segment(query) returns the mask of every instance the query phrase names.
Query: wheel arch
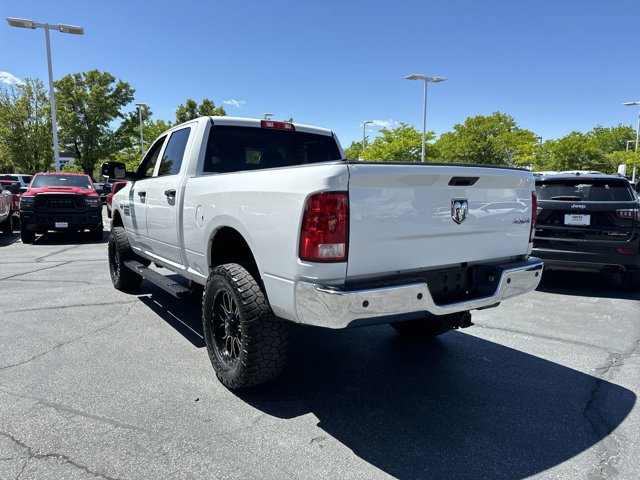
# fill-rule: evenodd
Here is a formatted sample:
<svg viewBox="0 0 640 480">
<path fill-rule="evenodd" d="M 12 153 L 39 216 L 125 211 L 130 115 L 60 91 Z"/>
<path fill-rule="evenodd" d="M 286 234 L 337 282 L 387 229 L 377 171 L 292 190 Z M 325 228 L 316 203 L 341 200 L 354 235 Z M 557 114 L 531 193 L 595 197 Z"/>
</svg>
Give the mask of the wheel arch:
<svg viewBox="0 0 640 480">
<path fill-rule="evenodd" d="M 220 265 L 230 263 L 236 263 L 245 267 L 257 280 L 261 278 L 260 270 L 252 250 L 249 244 L 243 235 L 237 229 L 227 226 L 221 226 L 212 233 L 209 243 L 208 254 L 208 261 L 209 271 Z"/>
<path fill-rule="evenodd" d="M 119 210 L 115 209 L 112 209 L 112 219 L 111 226 L 114 227 L 124 227 L 123 222 Z"/>
</svg>

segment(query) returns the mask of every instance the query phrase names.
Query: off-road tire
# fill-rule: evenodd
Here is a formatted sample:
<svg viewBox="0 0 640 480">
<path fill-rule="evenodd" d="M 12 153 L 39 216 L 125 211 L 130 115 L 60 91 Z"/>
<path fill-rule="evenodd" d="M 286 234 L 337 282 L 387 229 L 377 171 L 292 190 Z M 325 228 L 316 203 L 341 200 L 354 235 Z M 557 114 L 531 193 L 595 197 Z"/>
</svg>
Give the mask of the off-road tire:
<svg viewBox="0 0 640 480">
<path fill-rule="evenodd" d="M 22 226 L 21 227 L 20 232 L 22 244 L 32 244 L 35 240 L 35 232 L 31 230 L 28 230 Z"/>
<path fill-rule="evenodd" d="M 123 291 L 129 291 L 137 289 L 142 281 L 142 277 L 124 265 L 125 261 L 136 259 L 137 257 L 130 247 L 125 231 L 123 227 L 113 227 L 109 238 L 108 247 L 108 256 L 110 273 L 113 285 L 117 289 Z"/>
<path fill-rule="evenodd" d="M 621 279 L 623 287 L 631 291 L 640 291 L 640 271 L 629 271 L 621 273 Z"/>
<path fill-rule="evenodd" d="M 13 219 L 13 213 L 10 209 L 9 214 L 5 220 L 1 223 L 0 224 L 0 230 L 1 228 L 3 234 L 10 235 L 13 233 L 13 224 L 12 226 Z"/>
<path fill-rule="evenodd" d="M 255 278 L 241 265 L 231 263 L 215 267 L 207 280 L 202 302 L 204 335 L 208 353 L 218 379 L 229 389 L 241 389 L 255 386 L 270 381 L 278 376 L 286 363 L 288 340 L 288 323 L 275 317 L 263 292 Z"/>
<path fill-rule="evenodd" d="M 426 340 L 441 335 L 453 329 L 444 318 L 438 316 L 421 319 L 411 320 L 391 323 L 391 325 L 402 338 L 407 340 L 418 341 Z"/>
</svg>

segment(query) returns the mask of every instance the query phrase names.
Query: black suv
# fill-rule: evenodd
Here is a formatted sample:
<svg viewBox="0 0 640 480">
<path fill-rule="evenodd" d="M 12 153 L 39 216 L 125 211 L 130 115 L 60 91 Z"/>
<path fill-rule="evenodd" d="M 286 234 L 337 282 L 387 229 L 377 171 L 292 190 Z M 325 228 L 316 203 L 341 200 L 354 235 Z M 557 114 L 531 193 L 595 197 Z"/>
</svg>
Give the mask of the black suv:
<svg viewBox="0 0 640 480">
<path fill-rule="evenodd" d="M 597 174 L 545 175 L 536 179 L 537 207 L 537 221 L 534 238 L 533 255 L 544 259 L 545 269 L 619 272 L 624 286 L 630 289 L 640 289 L 640 202 L 629 181 L 625 177 Z"/>
</svg>

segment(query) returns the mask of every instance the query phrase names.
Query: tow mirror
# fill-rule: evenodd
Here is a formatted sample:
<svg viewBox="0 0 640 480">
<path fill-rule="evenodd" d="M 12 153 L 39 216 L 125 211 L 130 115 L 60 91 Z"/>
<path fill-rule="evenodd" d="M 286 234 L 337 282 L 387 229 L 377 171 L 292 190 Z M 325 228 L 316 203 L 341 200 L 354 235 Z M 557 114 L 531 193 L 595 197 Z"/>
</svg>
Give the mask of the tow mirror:
<svg viewBox="0 0 640 480">
<path fill-rule="evenodd" d="M 125 164 L 120 162 L 106 162 L 101 165 L 102 176 L 109 179 L 125 179 L 127 175 L 126 168 Z"/>
</svg>

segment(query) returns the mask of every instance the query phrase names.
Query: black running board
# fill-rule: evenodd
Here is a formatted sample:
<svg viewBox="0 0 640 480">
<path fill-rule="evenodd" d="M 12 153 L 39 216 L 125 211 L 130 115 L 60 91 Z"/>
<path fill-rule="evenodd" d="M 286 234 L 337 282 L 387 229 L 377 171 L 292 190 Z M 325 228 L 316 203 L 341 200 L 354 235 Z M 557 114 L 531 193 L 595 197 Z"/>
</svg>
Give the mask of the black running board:
<svg viewBox="0 0 640 480">
<path fill-rule="evenodd" d="M 145 266 L 139 262 L 134 260 L 124 261 L 124 265 L 128 268 L 141 276 L 145 279 L 177 298 L 184 298 L 190 294 L 190 289 L 163 275 Z"/>
</svg>

